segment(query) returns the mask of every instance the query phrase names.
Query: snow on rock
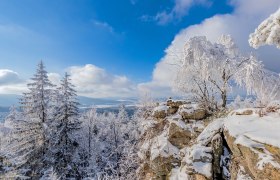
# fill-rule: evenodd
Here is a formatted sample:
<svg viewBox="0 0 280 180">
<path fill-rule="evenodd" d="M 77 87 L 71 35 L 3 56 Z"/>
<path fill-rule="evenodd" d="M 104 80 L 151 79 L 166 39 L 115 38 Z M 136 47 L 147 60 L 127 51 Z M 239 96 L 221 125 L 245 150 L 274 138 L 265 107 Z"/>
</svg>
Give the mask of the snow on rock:
<svg viewBox="0 0 280 180">
<path fill-rule="evenodd" d="M 167 112 L 168 108 L 166 105 L 160 105 L 156 107 L 155 107 L 153 111 L 152 116 L 158 119 L 162 119 L 166 117 L 167 116 Z"/>
<path fill-rule="evenodd" d="M 151 148 L 150 147 L 151 155 L 150 160 L 153 160 L 158 157 L 163 157 L 167 158 L 171 156 L 175 158 L 178 158 L 179 156 L 179 149 L 171 144 L 168 140 L 168 137 L 166 133 L 164 132 L 159 136 L 155 137 L 152 141 Z"/>
<path fill-rule="evenodd" d="M 203 131 L 198 137 L 196 141 L 200 144 L 205 146 L 210 143 L 213 137 L 218 133 L 222 132 L 223 130 L 224 119 L 222 118 L 218 119 L 217 119 L 210 123 Z"/>
<path fill-rule="evenodd" d="M 237 179 L 235 180 L 254 180 L 248 175 L 247 175 L 243 166 L 239 166 L 239 170 L 237 175 Z"/>
<path fill-rule="evenodd" d="M 195 145 L 188 149 L 187 150 L 185 158 L 187 172 L 190 174 L 200 174 L 210 179 L 211 179 L 212 175 L 212 159 L 213 159 L 212 155 L 212 151 L 211 147 L 207 147 L 198 145 Z"/>
<path fill-rule="evenodd" d="M 252 171 L 248 174 L 253 174 L 255 179 L 261 179 L 265 177 L 269 176 L 273 179 L 280 179 L 280 172 L 279 174 L 280 167 L 280 162 L 278 156 L 279 151 L 280 153 L 280 135 L 279 131 L 280 127 L 280 115 L 277 113 L 270 113 L 261 117 L 257 114 L 253 113 L 252 115 L 237 115 L 233 113 L 233 114 L 225 118 L 224 125 L 224 129 L 226 136 L 226 140 L 232 151 L 233 151 L 234 161 L 240 163 L 249 170 Z"/>
<path fill-rule="evenodd" d="M 196 120 L 200 120 L 205 118 L 207 113 L 205 109 L 201 108 L 200 108 L 198 104 L 185 104 L 181 106 L 180 107 L 178 111 L 179 114 L 181 115 L 183 119 L 187 120 L 191 119 Z"/>
<path fill-rule="evenodd" d="M 261 23 L 255 31 L 254 33 L 250 34 L 249 43 L 252 47 L 257 48 L 260 46 L 267 44 L 270 45 L 276 45 L 278 49 L 279 47 L 280 49 L 280 7 L 277 11 Z"/>
<path fill-rule="evenodd" d="M 275 100 L 275 101 L 270 102 L 267 106 L 266 108 L 266 112 L 270 113 L 271 112 L 276 112 L 280 113 L 280 101 Z"/>
<path fill-rule="evenodd" d="M 170 180 L 187 180 L 189 179 L 189 175 L 187 174 L 183 171 L 181 171 L 181 169 L 177 167 L 178 168 L 173 168 L 170 174 L 169 179 Z"/>
<path fill-rule="evenodd" d="M 202 131 L 205 127 L 203 121 L 199 121 L 191 120 L 187 123 L 183 121 L 181 116 L 177 114 L 172 116 L 171 116 L 166 119 L 171 123 L 169 124 L 173 123 L 177 125 L 179 127 L 187 131 L 189 131 L 193 133 L 197 131 Z"/>
<path fill-rule="evenodd" d="M 268 116 L 260 117 L 256 114 L 252 114 L 254 115 L 246 116 L 239 116 L 235 115 L 229 116 L 225 119 L 224 128 L 228 131 L 230 135 L 237 138 L 241 135 L 243 136 L 241 137 L 246 137 L 249 139 L 262 143 L 271 145 L 280 148 L 280 132 L 279 134 L 280 126 L 280 116 L 276 116 L 276 117 L 272 115 Z"/>
<path fill-rule="evenodd" d="M 154 112 L 164 111 L 167 112 L 168 108 L 166 105 L 162 105 L 158 106 L 154 108 Z"/>
<path fill-rule="evenodd" d="M 149 153 L 150 159 L 152 161 L 158 157 L 163 157 L 167 158 L 171 156 L 175 158 L 178 158 L 179 156 L 179 149 L 173 145 L 168 141 L 168 137 L 167 132 L 163 132 L 161 135 L 157 136 L 150 140 L 145 141 L 142 145 L 138 153 L 138 155 L 141 159 L 145 159 L 147 157 L 146 154 Z"/>
<path fill-rule="evenodd" d="M 158 122 L 153 120 L 154 119 L 148 119 L 141 121 L 141 125 L 140 123 L 141 128 L 140 131 L 141 129 L 141 134 L 142 134 L 150 128 L 154 127 Z"/>
</svg>

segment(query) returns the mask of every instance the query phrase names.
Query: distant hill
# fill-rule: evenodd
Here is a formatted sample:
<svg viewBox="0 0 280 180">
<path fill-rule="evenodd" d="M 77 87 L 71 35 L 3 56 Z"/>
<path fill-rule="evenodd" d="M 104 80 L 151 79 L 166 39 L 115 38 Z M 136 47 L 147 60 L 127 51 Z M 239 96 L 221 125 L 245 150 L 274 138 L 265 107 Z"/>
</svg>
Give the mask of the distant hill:
<svg viewBox="0 0 280 180">
<path fill-rule="evenodd" d="M 122 99 L 110 99 L 96 98 L 92 98 L 80 96 L 78 98 L 80 103 L 82 107 L 88 107 L 93 105 L 97 106 L 110 107 L 119 106 L 120 104 L 129 105 L 135 105 L 137 103 L 137 99 L 136 98 Z"/>
<path fill-rule="evenodd" d="M 0 107 L 9 107 L 13 105 L 17 105 L 20 97 L 21 97 L 20 95 L 8 94 L 0 94 Z"/>
<path fill-rule="evenodd" d="M 106 112 L 113 112 L 117 113 L 118 112 L 118 108 L 120 104 L 123 104 L 127 106 L 127 110 L 130 116 L 131 115 L 132 115 L 135 109 L 135 106 L 137 102 L 137 98 L 123 99 L 112 99 L 92 98 L 80 96 L 78 98 L 80 105 L 81 110 L 84 111 L 88 110 L 91 106 L 94 106 L 98 108 L 97 111 L 101 113 Z M 9 111 L 10 106 L 14 105 L 18 105 L 18 101 L 21 96 L 17 95 L 7 94 L 9 95 L 0 95 L 0 123 L 6 117 Z"/>
<path fill-rule="evenodd" d="M 128 105 L 135 105 L 137 101 L 137 99 L 135 98 L 123 99 L 111 98 L 113 99 L 96 98 L 92 98 L 81 96 L 78 97 L 78 98 L 80 105 L 82 108 L 86 108 L 95 105 L 93 106 L 102 107 L 117 107 L 121 104 Z M 14 105 L 18 105 L 19 100 L 21 96 L 19 95 L 8 94 L 6 95 L 0 94 L 0 112 L 7 112 L 10 106 Z"/>
</svg>

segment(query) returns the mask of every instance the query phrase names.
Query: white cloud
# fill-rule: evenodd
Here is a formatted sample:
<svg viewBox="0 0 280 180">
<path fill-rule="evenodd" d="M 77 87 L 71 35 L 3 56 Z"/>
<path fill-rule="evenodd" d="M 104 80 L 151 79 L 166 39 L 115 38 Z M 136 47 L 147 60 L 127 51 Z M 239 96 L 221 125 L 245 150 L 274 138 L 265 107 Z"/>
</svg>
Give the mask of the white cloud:
<svg viewBox="0 0 280 180">
<path fill-rule="evenodd" d="M 8 69 L 0 69 L 0 85 L 4 85 L 18 83 L 23 81 L 19 78 L 18 73 Z"/>
<path fill-rule="evenodd" d="M 88 64 L 84 66 L 73 66 L 68 69 L 70 75 L 73 83 L 75 85 L 79 95 L 98 98 L 123 97 L 132 97 L 136 96 L 136 88 L 134 84 L 125 76 L 113 75 L 109 73 L 105 70 L 96 66 L 91 64 Z"/>
<path fill-rule="evenodd" d="M 180 51 L 183 47 L 187 39 L 194 36 L 207 36 L 208 39 L 212 41 L 216 41 L 218 37 L 224 34 L 230 34 L 234 39 L 241 50 L 247 53 L 251 51 L 257 53 L 268 69 L 279 71 L 279 64 L 280 51 L 273 47 L 263 47 L 256 51 L 251 48 L 248 43 L 248 39 L 249 35 L 258 25 L 261 22 L 273 12 L 275 12 L 280 5 L 280 0 L 258 0 L 258 3 L 254 0 L 232 0 L 231 3 L 235 8 L 233 14 L 217 15 L 205 20 L 200 24 L 194 25 L 186 28 L 179 32 L 166 50 L 166 54 L 157 64 L 153 72 L 153 78 L 151 82 L 143 83 L 139 85 L 140 89 L 162 89 L 167 94 L 164 96 L 169 96 L 173 94 L 170 88 L 174 80 L 174 75 L 176 71 L 176 66 L 169 65 L 176 63 L 176 57 L 172 56 L 171 49 Z"/>
<path fill-rule="evenodd" d="M 174 5 L 172 9 L 170 11 L 166 10 L 159 12 L 154 16 L 151 16 L 145 15 L 140 18 L 144 21 L 155 21 L 160 25 L 164 25 L 169 23 L 175 20 L 179 20 L 188 14 L 189 9 L 193 6 L 196 5 L 210 6 L 211 4 L 212 3 L 208 0 L 174 0 Z"/>
<path fill-rule="evenodd" d="M 109 24 L 106 22 L 99 21 L 97 20 L 93 20 L 93 22 L 95 26 L 103 29 L 113 34 L 115 33 L 115 31 L 113 27 Z"/>
<path fill-rule="evenodd" d="M 129 80 L 126 76 L 117 75 L 109 74 L 106 70 L 91 64 L 88 64 L 83 66 L 72 66 L 66 69 L 68 72 L 72 81 L 76 88 L 78 95 L 97 98 L 116 98 L 137 97 L 137 89 L 135 84 Z M 31 80 L 21 80 L 17 72 L 11 71 L 13 70 L 0 69 L 0 94 L 16 94 L 21 95 L 22 93 L 27 91 L 27 83 Z M 55 73 L 48 73 L 48 76 L 51 82 L 56 85 L 59 85 L 62 77 L 62 75 Z"/>
<path fill-rule="evenodd" d="M 20 78 L 17 72 L 7 69 L 0 69 L 0 93 L 3 94 L 21 94 L 24 90 L 25 92 L 26 88 L 25 81 Z"/>
<path fill-rule="evenodd" d="M 55 85 L 57 86 L 60 85 L 61 81 L 61 77 L 62 78 L 60 74 L 56 73 L 48 73 L 48 77 L 51 82 Z"/>
</svg>

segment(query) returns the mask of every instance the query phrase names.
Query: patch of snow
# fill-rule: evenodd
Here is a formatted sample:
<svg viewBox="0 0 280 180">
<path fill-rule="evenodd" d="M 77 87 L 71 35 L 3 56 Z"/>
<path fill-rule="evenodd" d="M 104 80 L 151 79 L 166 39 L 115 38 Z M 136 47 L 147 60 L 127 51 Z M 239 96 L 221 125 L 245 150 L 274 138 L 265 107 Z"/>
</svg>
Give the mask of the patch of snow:
<svg viewBox="0 0 280 180">
<path fill-rule="evenodd" d="M 264 148 L 264 150 L 263 148 L 264 153 L 258 153 L 259 158 L 259 162 L 257 164 L 258 169 L 263 170 L 266 164 L 270 164 L 274 167 L 280 169 L 280 164 L 274 161 L 274 159 L 271 153 Z M 257 153 L 256 150 L 255 152 Z"/>
<path fill-rule="evenodd" d="M 174 158 L 179 158 L 179 149 L 173 145 L 168 141 L 168 137 L 166 132 L 165 132 L 161 134 L 161 135 L 154 138 L 153 138 L 151 146 L 151 155 L 150 159 L 153 160 L 160 156 L 161 157 L 165 157 L 167 158 L 171 156 L 176 157 Z"/>
<path fill-rule="evenodd" d="M 247 115 L 241 116 L 234 115 L 230 116 L 225 119 L 224 128 L 228 131 L 230 135 L 236 138 L 235 143 L 245 146 L 249 148 L 259 156 L 259 161 L 257 164 L 258 169 L 262 170 L 266 164 L 270 164 L 276 168 L 280 169 L 280 164 L 274 161 L 273 155 L 268 151 L 266 149 L 264 144 L 271 145 L 280 148 L 280 135 L 279 131 L 280 127 L 280 117 L 278 116 L 272 115 L 260 117 L 255 114 L 251 115 Z"/>
<path fill-rule="evenodd" d="M 201 174 L 205 176 L 210 179 L 212 176 L 212 163 L 195 162 L 194 162 L 193 165 L 193 167 L 197 173 Z"/>
<path fill-rule="evenodd" d="M 186 113 L 190 114 L 194 113 L 197 108 L 198 110 L 198 104 L 185 104 L 181 106 L 180 107 L 178 111 L 180 115 L 180 113 Z"/>
<path fill-rule="evenodd" d="M 154 127 L 158 122 L 153 120 L 154 119 L 145 119 L 147 120 L 142 120 L 141 123 L 141 131 L 142 133 L 149 129 L 150 128 Z"/>
<path fill-rule="evenodd" d="M 243 166 L 240 166 L 240 168 L 237 175 L 237 179 L 235 180 L 253 180 L 250 176 L 245 173 L 245 170 Z"/>
<path fill-rule="evenodd" d="M 187 180 L 189 179 L 189 175 L 182 170 L 178 167 L 177 168 L 173 168 L 171 171 L 169 178 L 171 180 Z"/>
<path fill-rule="evenodd" d="M 224 119 L 220 118 L 221 119 L 217 119 L 210 123 L 203 131 L 198 137 L 197 139 L 197 143 L 205 146 L 210 143 L 210 142 L 212 139 L 217 133 L 222 132 L 223 129 Z"/>
<path fill-rule="evenodd" d="M 158 112 L 163 111 L 167 112 L 168 108 L 166 105 L 161 105 L 159 106 L 158 106 L 154 108 L 154 112 Z"/>
<path fill-rule="evenodd" d="M 194 145 L 191 149 L 190 153 L 189 154 L 189 155 L 192 159 L 194 161 L 200 160 L 204 158 L 206 160 L 210 162 L 212 161 L 212 157 L 211 152 L 212 154 L 212 149 L 211 147 L 207 147 L 198 145 Z"/>
<path fill-rule="evenodd" d="M 224 126 L 231 136 L 236 137 L 240 135 L 246 136 L 247 137 L 255 141 L 262 143 L 271 145 L 280 148 L 280 140 L 279 142 L 280 136 L 279 130 L 280 128 L 280 116 L 273 116 L 273 115 L 261 117 L 255 114 L 252 115 L 240 116 L 235 115 L 229 116 L 225 119 L 225 124 Z"/>
<path fill-rule="evenodd" d="M 212 175 L 212 159 L 213 159 L 212 155 L 212 151 L 211 147 L 202 146 L 198 144 L 194 144 L 191 148 L 186 148 L 186 155 L 184 161 L 185 161 L 187 165 L 186 165 L 188 169 L 192 169 L 193 172 L 203 175 L 210 179 L 211 179 Z"/>
<path fill-rule="evenodd" d="M 145 159 L 146 158 L 146 154 L 149 149 L 151 144 L 151 140 L 147 140 L 149 141 L 145 141 L 140 148 L 137 154 L 139 155 L 137 156 L 141 159 Z"/>
</svg>

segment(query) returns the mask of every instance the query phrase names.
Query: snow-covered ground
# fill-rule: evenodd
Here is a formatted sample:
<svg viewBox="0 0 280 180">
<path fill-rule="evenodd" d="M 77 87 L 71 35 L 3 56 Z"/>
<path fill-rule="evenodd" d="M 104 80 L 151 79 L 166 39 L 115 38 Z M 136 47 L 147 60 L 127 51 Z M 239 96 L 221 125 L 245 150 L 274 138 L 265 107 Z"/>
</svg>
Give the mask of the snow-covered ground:
<svg viewBox="0 0 280 180">
<path fill-rule="evenodd" d="M 259 115 L 255 113 L 251 114 L 253 115 L 232 115 L 227 117 L 224 122 L 224 126 L 227 131 L 233 136 L 237 138 L 238 142 L 243 144 L 241 145 L 246 145 L 245 139 L 244 138 L 242 142 L 242 138 L 246 137 L 246 139 L 249 139 L 257 142 L 271 145 L 280 148 L 280 115 L 276 113 L 263 116 L 264 117 L 259 117 Z"/>
</svg>

